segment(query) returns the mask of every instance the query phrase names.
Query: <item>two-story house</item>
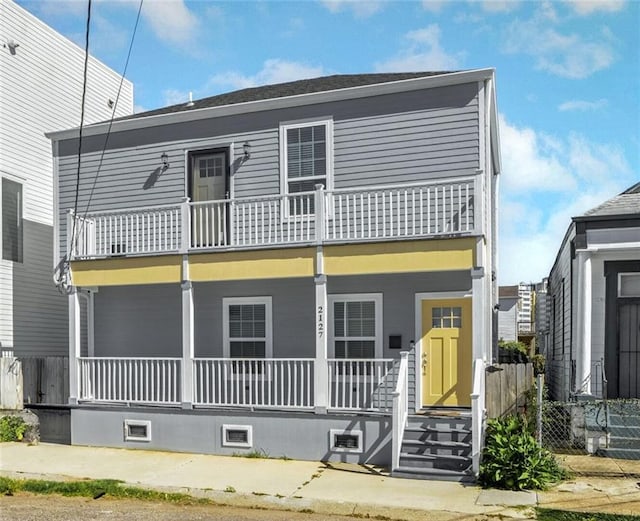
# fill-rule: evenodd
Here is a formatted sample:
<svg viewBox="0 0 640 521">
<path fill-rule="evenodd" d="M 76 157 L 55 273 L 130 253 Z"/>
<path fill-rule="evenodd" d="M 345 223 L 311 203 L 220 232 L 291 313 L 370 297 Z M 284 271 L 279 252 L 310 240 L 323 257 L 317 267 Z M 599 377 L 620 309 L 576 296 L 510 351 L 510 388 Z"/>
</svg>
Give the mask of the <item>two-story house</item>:
<svg viewBox="0 0 640 521">
<path fill-rule="evenodd" d="M 84 128 L 79 186 L 76 177 L 79 129 L 52 133 L 59 204 L 57 235 L 69 299 L 72 442 L 78 444 L 154 448 L 224 454 L 255 450 L 291 458 L 379 463 L 391 466 L 395 474 L 467 479 L 477 470 L 484 416 L 484 369 L 491 356 L 494 306 L 497 302 L 495 278 L 497 176 L 500 166 L 494 70 L 488 69 L 463 72 L 341 75 L 247 89 L 156 110 Z M 89 300 L 87 319 L 81 321 L 81 294 Z"/>
</svg>

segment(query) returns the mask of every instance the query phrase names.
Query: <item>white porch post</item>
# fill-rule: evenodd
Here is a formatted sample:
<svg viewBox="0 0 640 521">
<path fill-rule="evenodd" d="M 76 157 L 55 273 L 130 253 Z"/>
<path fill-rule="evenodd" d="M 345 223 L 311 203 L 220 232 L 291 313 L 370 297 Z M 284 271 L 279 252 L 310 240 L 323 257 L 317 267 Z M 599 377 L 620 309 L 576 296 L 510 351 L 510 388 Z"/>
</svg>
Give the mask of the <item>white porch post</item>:
<svg viewBox="0 0 640 521">
<path fill-rule="evenodd" d="M 316 255 L 315 284 L 315 315 L 316 319 L 315 328 L 316 343 L 315 348 L 316 354 L 314 364 L 314 400 L 316 413 L 326 414 L 329 404 L 329 390 L 327 348 L 328 344 L 327 337 L 327 278 L 324 272 L 323 244 L 325 236 L 325 196 L 323 184 L 316 184 L 315 189 L 315 226 L 317 249 Z"/>
<path fill-rule="evenodd" d="M 578 319 L 576 363 L 576 390 L 578 393 L 591 394 L 591 339 L 592 291 L 591 257 L 589 252 L 585 251 L 577 251 L 577 278 L 578 296 L 577 294 L 578 310 Z"/>
<path fill-rule="evenodd" d="M 74 286 L 68 296 L 69 330 L 69 404 L 75 404 L 78 402 L 79 392 L 79 361 L 81 344 L 80 313 L 79 291 Z"/>
<path fill-rule="evenodd" d="M 181 401 L 183 408 L 192 408 L 193 400 L 193 369 L 194 347 L 194 314 L 193 291 L 192 283 L 188 278 L 188 258 L 185 254 L 183 261 L 183 281 L 181 285 L 182 295 L 182 371 Z"/>
<path fill-rule="evenodd" d="M 316 353 L 314 365 L 314 385 L 315 409 L 316 413 L 326 413 L 329 403 L 329 384 L 328 380 L 327 341 L 327 290 L 326 286 L 327 280 L 325 274 L 315 276 L 316 332 Z"/>
<path fill-rule="evenodd" d="M 95 290 L 91 289 L 88 293 L 87 308 L 87 339 L 88 357 L 95 357 Z"/>
</svg>

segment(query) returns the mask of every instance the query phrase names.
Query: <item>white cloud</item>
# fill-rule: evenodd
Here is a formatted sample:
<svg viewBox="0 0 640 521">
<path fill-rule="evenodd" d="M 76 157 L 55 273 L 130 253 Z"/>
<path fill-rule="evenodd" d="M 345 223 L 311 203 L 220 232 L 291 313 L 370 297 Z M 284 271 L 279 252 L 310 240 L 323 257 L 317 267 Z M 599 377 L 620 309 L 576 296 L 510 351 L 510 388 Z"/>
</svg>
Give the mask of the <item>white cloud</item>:
<svg viewBox="0 0 640 521">
<path fill-rule="evenodd" d="M 441 11 L 445 4 L 445 0 L 422 0 L 422 6 L 425 10 L 436 13 Z"/>
<path fill-rule="evenodd" d="M 578 15 L 589 15 L 595 12 L 601 11 L 602 12 L 617 12 L 621 10 L 625 7 L 625 0 L 567 0 L 567 2 L 574 10 Z"/>
<path fill-rule="evenodd" d="M 608 100 L 604 99 L 600 99 L 596 101 L 576 100 L 569 100 L 559 105 L 558 108 L 559 111 L 583 111 L 581 112 L 598 110 L 608 106 Z"/>
<path fill-rule="evenodd" d="M 344 11 L 351 10 L 356 17 L 361 18 L 366 18 L 371 16 L 382 10 L 385 2 L 381 0 L 321 0 L 320 3 L 332 13 L 336 14 Z"/>
<path fill-rule="evenodd" d="M 581 214 L 620 192 L 633 182 L 634 176 L 621 148 L 617 144 L 592 142 L 579 133 L 571 133 L 566 137 L 552 136 L 532 129 L 511 124 L 501 114 L 500 124 L 503 165 L 501 179 L 500 212 L 500 249 L 499 274 L 500 284 L 512 284 L 522 281 L 537 281 L 548 274 L 563 237 L 573 217 Z"/>
<path fill-rule="evenodd" d="M 183 0 L 161 0 L 163 1 L 144 2 L 142 10 L 142 14 L 144 18 L 150 25 L 155 34 L 161 41 L 182 46 L 195 42 L 200 23 L 197 16 L 188 9 Z"/>
<path fill-rule="evenodd" d="M 487 12 L 493 13 L 504 12 L 508 12 L 513 10 L 518 7 L 519 0 L 480 0 L 480 4 L 482 5 L 482 9 Z"/>
<path fill-rule="evenodd" d="M 230 71 L 212 76 L 207 83 L 207 90 L 223 87 L 235 89 L 239 89 L 263 85 L 273 84 L 318 77 L 327 74 L 321 66 L 314 66 L 297 62 L 288 61 L 280 59 L 269 59 L 264 62 L 262 69 L 253 75 L 245 75 L 236 71 Z"/>
<path fill-rule="evenodd" d="M 538 134 L 532 129 L 524 127 L 520 128 L 510 124 L 501 116 L 499 121 L 502 149 L 503 173 L 502 183 L 505 188 L 515 192 L 538 191 L 562 191 L 575 189 L 575 180 L 557 152 L 561 145 L 552 137 Z"/>
<path fill-rule="evenodd" d="M 460 65 L 460 56 L 447 53 L 440 43 L 441 32 L 438 24 L 432 24 L 424 28 L 408 32 L 405 37 L 409 45 L 395 56 L 383 62 L 376 63 L 375 69 L 379 72 L 437 71 L 458 69 Z"/>
<path fill-rule="evenodd" d="M 525 21 L 517 19 L 510 23 L 505 32 L 504 50 L 509 53 L 525 53 L 536 59 L 536 68 L 563 77 L 578 79 L 586 78 L 594 73 L 607 68 L 614 62 L 615 56 L 610 37 L 606 31 L 591 34 L 588 40 L 577 34 L 564 34 L 555 28 L 560 22 L 553 6 L 544 2 L 531 19 Z"/>
<path fill-rule="evenodd" d="M 189 92 L 176 89 L 166 89 L 162 91 L 163 101 L 163 106 L 167 106 L 179 104 L 188 102 L 189 98 Z"/>
</svg>

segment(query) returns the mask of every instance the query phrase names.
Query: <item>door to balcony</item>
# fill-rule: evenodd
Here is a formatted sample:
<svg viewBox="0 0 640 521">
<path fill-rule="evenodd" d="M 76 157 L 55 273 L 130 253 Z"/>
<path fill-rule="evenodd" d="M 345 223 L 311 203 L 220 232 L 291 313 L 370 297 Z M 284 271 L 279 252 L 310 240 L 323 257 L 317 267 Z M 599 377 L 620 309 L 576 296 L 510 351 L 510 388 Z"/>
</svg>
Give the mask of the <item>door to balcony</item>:
<svg viewBox="0 0 640 521">
<path fill-rule="evenodd" d="M 191 155 L 191 169 L 190 190 L 191 200 L 195 203 L 192 207 L 192 233 L 191 241 L 193 247 L 204 247 L 223 246 L 229 244 L 229 207 L 227 203 L 229 196 L 229 171 L 228 151 L 224 149 L 195 154 Z"/>
<path fill-rule="evenodd" d="M 471 368 L 472 364 L 472 336 L 471 331 L 472 311 L 471 298 L 462 299 L 422 300 L 422 361 L 422 406 L 469 406 L 472 382 Z"/>
</svg>

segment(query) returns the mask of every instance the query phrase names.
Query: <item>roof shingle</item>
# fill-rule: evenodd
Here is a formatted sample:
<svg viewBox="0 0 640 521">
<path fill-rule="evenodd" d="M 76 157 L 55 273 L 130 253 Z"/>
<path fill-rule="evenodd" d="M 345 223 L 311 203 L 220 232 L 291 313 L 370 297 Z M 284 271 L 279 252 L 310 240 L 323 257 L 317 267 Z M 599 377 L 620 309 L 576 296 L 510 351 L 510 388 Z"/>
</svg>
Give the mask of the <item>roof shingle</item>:
<svg viewBox="0 0 640 521">
<path fill-rule="evenodd" d="M 183 103 L 139 113 L 124 117 L 118 120 L 124 120 L 200 109 L 270 99 L 335 90 L 423 77 L 436 76 L 451 73 L 448 71 L 432 72 L 381 73 L 363 74 L 349 74 L 335 75 L 243 89 L 196 100 L 191 103 Z"/>
<path fill-rule="evenodd" d="M 584 216 L 604 216 L 640 214 L 640 181 L 620 194 L 585 212 Z"/>
</svg>

